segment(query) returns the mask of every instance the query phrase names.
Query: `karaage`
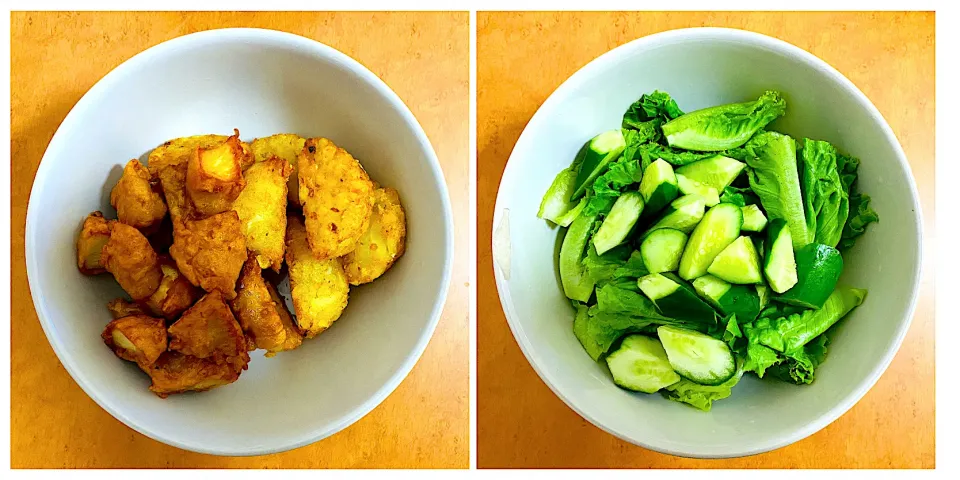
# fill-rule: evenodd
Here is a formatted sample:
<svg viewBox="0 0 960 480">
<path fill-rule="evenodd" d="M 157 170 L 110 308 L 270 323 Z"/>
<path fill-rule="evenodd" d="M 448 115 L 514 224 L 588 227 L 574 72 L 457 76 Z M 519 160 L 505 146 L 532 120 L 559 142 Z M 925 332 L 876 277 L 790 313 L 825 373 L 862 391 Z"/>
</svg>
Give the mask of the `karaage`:
<svg viewBox="0 0 960 480">
<path fill-rule="evenodd" d="M 122 176 L 112 190 L 110 196 L 110 203 L 116 210 L 119 221 L 148 233 L 156 229 L 167 213 L 167 208 L 161 195 L 152 188 L 151 181 L 151 174 L 137 159 L 129 161 L 124 168 Z"/>
<path fill-rule="evenodd" d="M 158 256 L 144 235 L 134 227 L 118 222 L 113 222 L 110 227 L 110 240 L 102 247 L 101 260 L 104 268 L 112 274 L 123 289 L 136 301 L 144 300 L 156 291 L 163 276 Z"/>
<path fill-rule="evenodd" d="M 117 356 L 125 360 L 135 362 L 143 367 L 152 365 L 167 348 L 167 333 L 164 320 L 143 315 L 132 315 L 113 320 L 105 328 L 101 336 L 106 345 L 112 349 Z"/>
<path fill-rule="evenodd" d="M 232 312 L 219 291 L 213 291 L 202 298 L 169 327 L 170 342 L 169 348 L 187 355 L 208 359 L 218 363 L 228 363 L 238 368 L 245 368 L 249 358 L 246 339 Z"/>
<path fill-rule="evenodd" d="M 174 242 L 170 249 L 170 253 L 180 271 L 193 285 L 198 286 L 209 292 L 218 290 L 228 299 L 233 299 L 236 295 L 234 286 L 247 255 L 245 239 L 237 212 L 233 210 L 199 220 L 174 221 Z"/>
<path fill-rule="evenodd" d="M 110 221 L 106 220 L 98 210 L 88 215 L 83 222 L 77 241 L 78 267 L 81 273 L 88 275 L 96 275 L 106 272 L 102 262 L 101 254 L 104 246 L 110 239 Z"/>
</svg>

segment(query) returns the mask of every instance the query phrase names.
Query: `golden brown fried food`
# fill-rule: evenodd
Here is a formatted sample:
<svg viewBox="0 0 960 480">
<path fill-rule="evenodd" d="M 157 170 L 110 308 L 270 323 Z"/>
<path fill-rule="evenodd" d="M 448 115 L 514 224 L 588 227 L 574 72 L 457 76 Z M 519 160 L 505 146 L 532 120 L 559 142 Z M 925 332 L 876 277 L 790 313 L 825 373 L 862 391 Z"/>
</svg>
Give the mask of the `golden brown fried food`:
<svg viewBox="0 0 960 480">
<path fill-rule="evenodd" d="M 173 320 L 195 303 L 201 293 L 199 289 L 193 285 L 181 274 L 173 260 L 165 256 L 160 256 L 161 269 L 163 276 L 159 287 L 144 303 L 153 315 L 160 316 L 168 320 Z"/>
<path fill-rule="evenodd" d="M 291 216 L 288 220 L 286 262 L 287 260 L 291 293 L 298 326 L 305 338 L 312 338 L 323 331 L 339 318 L 348 301 L 349 285 L 339 258 L 331 258 L 319 261 L 312 253 L 308 241 L 307 231 L 299 216 Z"/>
<path fill-rule="evenodd" d="M 330 140 L 322 138 L 312 138 L 305 141 L 305 146 L 298 157 L 299 195 L 302 205 L 310 248 L 318 259 L 323 260 L 342 256 L 355 249 L 360 236 L 367 230 L 372 207 L 373 184 L 359 162 L 347 152 L 333 144 Z"/>
<path fill-rule="evenodd" d="M 186 220 L 174 223 L 174 242 L 170 249 L 170 253 L 180 271 L 193 285 L 198 286 L 209 292 L 218 290 L 228 299 L 233 299 L 236 295 L 234 288 L 236 281 L 247 255 L 245 239 L 237 213 L 232 210 L 200 220 Z"/>
<path fill-rule="evenodd" d="M 249 359 L 246 340 L 240 326 L 218 290 L 207 294 L 183 314 L 181 318 L 169 327 L 170 340 L 169 349 L 200 358 L 208 358 L 217 363 L 228 363 L 244 370 Z"/>
<path fill-rule="evenodd" d="M 106 220 L 98 210 L 88 215 L 83 222 L 77 241 L 78 267 L 81 273 L 88 275 L 94 275 L 107 272 L 102 264 L 101 253 L 103 248 L 110 238 L 110 221 Z"/>
<path fill-rule="evenodd" d="M 149 311 L 137 303 L 128 301 L 123 298 L 117 298 L 107 302 L 107 308 L 114 320 L 133 315 L 142 315 L 149 316 Z"/>
<path fill-rule="evenodd" d="M 163 352 L 167 351 L 167 333 L 164 320 L 143 315 L 132 315 L 113 320 L 106 326 L 101 336 L 106 345 L 111 348 L 118 357 L 138 364 L 145 367 L 153 364 Z"/>
<path fill-rule="evenodd" d="M 224 143 L 208 148 L 200 147 L 187 163 L 186 180 L 186 192 L 196 211 L 205 216 L 220 213 L 228 210 L 244 188 L 246 184 L 243 174 L 242 165 L 245 154 L 239 140 L 239 130 L 234 130 L 235 134 L 227 139 Z"/>
<path fill-rule="evenodd" d="M 145 299 L 155 292 L 161 283 L 162 273 L 158 256 L 144 235 L 134 227 L 115 221 L 110 227 L 110 239 L 103 247 L 101 254 L 101 260 L 105 269 L 113 274 L 118 283 L 134 300 L 139 301 Z"/>
<path fill-rule="evenodd" d="M 379 188 L 373 193 L 374 205 L 368 230 L 361 236 L 356 249 L 343 257 L 344 270 L 351 285 L 359 285 L 373 281 L 387 271 L 404 252 L 406 228 L 405 215 L 397 191 L 391 188 Z"/>
<path fill-rule="evenodd" d="M 232 383 L 238 379 L 241 371 L 229 364 L 220 364 L 208 359 L 203 359 L 173 351 L 167 351 L 162 354 L 152 366 L 142 369 L 151 377 L 152 383 L 149 389 L 163 399 L 171 394 L 181 393 L 189 391 L 204 391 Z"/>
<path fill-rule="evenodd" d="M 221 135 L 197 135 L 172 139 L 154 149 L 149 155 L 147 167 L 154 178 L 158 176 L 160 171 L 167 166 L 184 165 L 194 156 L 198 148 L 212 148 L 226 142 L 229 136 Z M 242 167 L 246 168 L 252 164 L 254 159 L 250 145 L 244 142 L 240 142 L 244 152 Z"/>
<path fill-rule="evenodd" d="M 283 262 L 284 246 L 284 237 L 280 234 L 286 230 L 287 180 L 292 168 L 285 160 L 275 157 L 251 166 L 244 174 L 248 184 L 233 203 L 233 210 L 237 212 L 245 234 L 247 250 L 256 254 L 256 260 L 260 268 L 272 267 L 278 273 Z"/>
<path fill-rule="evenodd" d="M 160 169 L 157 174 L 170 214 L 172 222 L 198 218 L 199 214 L 195 210 L 186 193 L 186 172 L 187 166 L 185 162 L 181 164 L 166 166 Z"/>
<path fill-rule="evenodd" d="M 255 162 L 263 162 L 275 156 L 287 161 L 292 166 L 292 172 L 288 179 L 287 199 L 290 204 L 300 207 L 297 167 L 297 157 L 304 147 L 306 139 L 295 134 L 277 134 L 268 137 L 258 138 L 252 141 L 250 145 Z"/>
<path fill-rule="evenodd" d="M 151 174 L 137 159 L 129 161 L 124 168 L 121 178 L 111 191 L 110 200 L 111 205 L 115 208 L 120 222 L 148 232 L 156 228 L 166 215 L 167 208 L 160 194 L 153 190 L 151 183 Z"/>
<path fill-rule="evenodd" d="M 248 339 L 255 347 L 271 351 L 277 351 L 283 345 L 286 338 L 286 332 L 274 302 L 261 275 L 261 270 L 253 253 L 251 253 L 243 268 L 237 287 L 237 297 L 230 302 L 231 308 L 236 316 L 237 320 Z"/>
<path fill-rule="evenodd" d="M 265 285 L 274 303 L 285 332 L 285 339 L 282 345 L 281 345 L 273 351 L 269 351 L 264 355 L 267 357 L 273 357 L 277 352 L 292 350 L 299 347 L 302 342 L 302 335 L 289 312 L 285 302 L 280 296 L 273 284 L 267 282 Z"/>
<path fill-rule="evenodd" d="M 167 253 L 173 241 L 173 229 L 171 216 L 166 216 L 158 225 L 156 229 L 147 236 L 148 240 L 151 244 L 156 252 L 161 255 Z"/>
</svg>

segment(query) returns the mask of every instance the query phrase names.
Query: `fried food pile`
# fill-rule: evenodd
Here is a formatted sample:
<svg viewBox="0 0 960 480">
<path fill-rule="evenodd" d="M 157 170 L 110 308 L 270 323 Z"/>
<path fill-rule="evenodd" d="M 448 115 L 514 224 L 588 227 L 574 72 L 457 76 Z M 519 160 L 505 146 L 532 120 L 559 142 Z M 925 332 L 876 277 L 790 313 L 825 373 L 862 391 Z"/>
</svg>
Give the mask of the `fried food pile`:
<svg viewBox="0 0 960 480">
<path fill-rule="evenodd" d="M 136 363 L 153 381 L 149 389 L 163 399 L 171 394 L 212 389 L 236 381 L 249 364 L 251 350 L 264 349 L 266 358 L 294 349 L 331 327 L 347 306 L 350 287 L 372 282 L 386 272 L 405 251 L 406 221 L 398 191 L 373 183 L 358 160 L 328 139 L 283 134 L 242 142 L 236 129 L 232 136 L 202 135 L 169 140 L 149 153 L 147 165 L 130 159 L 109 198 L 118 218 L 108 220 L 99 210 L 84 218 L 77 240 L 78 269 L 85 275 L 111 274 L 130 297 L 111 299 L 106 306 L 112 319 L 102 332 L 103 342 L 121 359 Z M 275 283 L 289 276 L 293 316 L 272 282 L 263 276 L 263 269 L 271 269 Z"/>
</svg>

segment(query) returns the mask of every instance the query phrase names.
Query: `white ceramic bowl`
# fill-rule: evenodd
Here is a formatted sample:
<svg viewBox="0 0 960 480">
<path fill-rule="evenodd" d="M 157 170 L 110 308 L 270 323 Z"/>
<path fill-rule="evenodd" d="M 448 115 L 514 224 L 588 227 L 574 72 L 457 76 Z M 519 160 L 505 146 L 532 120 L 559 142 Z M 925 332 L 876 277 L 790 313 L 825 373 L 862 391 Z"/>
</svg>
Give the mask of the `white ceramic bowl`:
<svg viewBox="0 0 960 480">
<path fill-rule="evenodd" d="M 921 219 L 915 184 L 900 145 L 879 112 L 855 86 L 832 67 L 803 50 L 773 38 L 740 30 L 702 28 L 670 31 L 642 38 L 603 54 L 568 79 L 545 102 L 526 127 L 514 149 L 502 177 L 494 217 L 495 278 L 507 320 L 523 352 L 545 383 L 569 406 L 590 422 L 621 439 L 661 452 L 692 457 L 728 457 L 750 455 L 782 447 L 814 433 L 845 413 L 875 383 L 895 354 L 909 326 L 915 304 L 920 271 Z M 859 184 L 881 217 L 844 257 L 846 266 L 841 282 L 868 289 L 867 301 L 846 319 L 833 340 L 828 357 L 812 385 L 801 387 L 749 375 L 734 389 L 732 397 L 715 403 L 709 414 L 655 395 L 632 394 L 615 387 L 604 365 L 591 361 L 571 331 L 573 313 L 556 280 L 555 253 L 557 230 L 535 216 L 541 199 L 556 173 L 567 166 L 583 143 L 599 132 L 619 127 L 624 110 L 642 94 L 656 89 L 670 93 L 684 111 L 756 98 L 767 88 L 785 93 L 787 114 L 770 127 L 794 136 L 828 140 L 862 159 Z"/>
<path fill-rule="evenodd" d="M 224 28 L 180 37 L 142 52 L 106 75 L 76 104 L 53 137 L 39 167 L 30 197 L 26 230 L 26 258 L 30 287 L 41 324 L 60 361 L 86 393 L 121 422 L 152 438 L 187 450 L 224 455 L 255 455 L 281 451 L 305 445 L 338 432 L 367 414 L 394 390 L 420 357 L 438 322 L 450 279 L 453 249 L 451 208 L 440 166 L 424 132 L 407 107 L 379 78 L 351 58 L 323 44 L 296 35 L 266 30 Z M 267 359 L 256 351 L 247 371 L 233 384 L 200 394 L 175 395 L 163 400 L 148 391 L 149 378 L 130 363 L 119 360 L 101 341 L 100 332 L 110 319 L 104 303 L 123 294 L 111 276 L 85 277 L 76 268 L 75 239 L 84 216 L 97 209 L 113 216 L 108 197 L 125 161 L 140 157 L 169 138 L 205 133 L 229 134 L 236 126 L 245 140 L 285 132 L 328 137 L 360 159 L 372 178 L 399 191 L 406 210 L 408 225 L 407 252 L 389 272 L 372 284 L 351 290 L 348 308 L 331 329 L 296 350 Z"/>
</svg>

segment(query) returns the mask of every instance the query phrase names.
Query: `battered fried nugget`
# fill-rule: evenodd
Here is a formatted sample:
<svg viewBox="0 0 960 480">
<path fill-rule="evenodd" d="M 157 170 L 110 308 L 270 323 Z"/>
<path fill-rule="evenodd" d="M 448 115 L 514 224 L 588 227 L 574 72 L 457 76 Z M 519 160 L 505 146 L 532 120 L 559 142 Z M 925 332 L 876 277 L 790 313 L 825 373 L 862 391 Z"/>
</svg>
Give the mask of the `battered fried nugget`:
<svg viewBox="0 0 960 480">
<path fill-rule="evenodd" d="M 170 350 L 178 351 L 184 354 L 211 360 L 217 363 L 227 363 L 244 370 L 249 359 L 247 352 L 247 343 L 242 330 L 219 291 L 215 291 L 207 294 L 183 314 L 181 318 L 169 327 L 170 340 L 169 345 Z"/>
<path fill-rule="evenodd" d="M 106 220 L 98 210 L 88 215 L 83 222 L 77 241 L 78 267 L 81 273 L 88 275 L 94 275 L 107 272 L 102 264 L 101 253 L 103 248 L 110 238 L 110 221 Z"/>
<path fill-rule="evenodd" d="M 159 287 L 144 303 L 153 315 L 160 316 L 168 320 L 174 319 L 196 302 L 201 293 L 199 289 L 190 283 L 178 270 L 174 261 L 166 256 L 160 256 L 161 269 L 163 276 Z"/>
<path fill-rule="evenodd" d="M 248 343 L 252 343 L 255 347 L 271 351 L 277 351 L 283 344 L 286 338 L 286 331 L 277 310 L 277 306 L 272 299 L 261 274 L 261 269 L 252 252 L 245 264 L 237 285 L 237 297 L 230 302 L 231 308 L 236 316 L 237 320 L 248 339 Z"/>
<path fill-rule="evenodd" d="M 370 282 L 382 275 L 404 253 L 406 228 L 405 215 L 397 191 L 391 188 L 379 188 L 373 193 L 374 205 L 368 230 L 361 236 L 356 249 L 343 257 L 344 269 L 350 285 L 358 285 Z"/>
<path fill-rule="evenodd" d="M 219 145 L 209 148 L 199 147 L 195 155 L 191 156 L 187 163 L 186 182 L 186 192 L 195 209 L 202 215 L 212 215 L 229 210 L 233 202 L 240 194 L 246 184 L 243 174 L 242 163 L 245 156 L 239 140 L 239 131 L 235 129 L 235 134 Z"/>
<path fill-rule="evenodd" d="M 154 177 L 158 177 L 161 170 L 168 166 L 185 165 L 196 152 L 198 148 L 212 148 L 226 142 L 229 136 L 221 135 L 197 135 L 172 139 L 154 149 L 149 155 L 147 168 Z M 240 142 L 244 152 L 244 157 L 242 163 L 243 169 L 253 164 L 253 155 L 249 145 L 244 142 Z"/>
<path fill-rule="evenodd" d="M 203 359 L 173 351 L 167 351 L 160 355 L 156 362 L 148 368 L 140 367 L 151 377 L 152 383 L 150 390 L 165 399 L 168 395 L 190 391 L 204 391 L 232 383 L 238 379 L 241 371 L 229 364 L 220 364 L 208 359 Z"/>
<path fill-rule="evenodd" d="M 270 267 L 278 273 L 283 262 L 284 246 L 284 237 L 280 234 L 286 230 L 287 179 L 292 169 L 287 161 L 274 157 L 249 167 L 244 174 L 248 184 L 233 203 L 233 209 L 237 212 L 245 233 L 247 250 L 256 254 L 256 260 L 260 268 Z"/>
<path fill-rule="evenodd" d="M 303 209 L 310 248 L 318 259 L 323 260 L 342 256 L 355 249 L 360 236 L 367 230 L 372 209 L 373 184 L 359 162 L 348 153 L 325 138 L 312 138 L 305 141 L 305 146 L 298 157 L 299 195 Z"/>
<path fill-rule="evenodd" d="M 113 350 L 116 355 L 122 359 L 134 362 L 144 367 L 152 365 L 167 348 L 167 333 L 164 320 L 143 315 L 132 315 L 113 320 L 106 326 L 101 336 L 106 345 Z"/>
<path fill-rule="evenodd" d="M 151 244 L 156 252 L 161 255 L 167 253 L 173 241 L 173 229 L 171 216 L 166 216 L 159 224 L 154 231 L 147 235 L 148 240 Z"/>
<path fill-rule="evenodd" d="M 167 208 L 160 194 L 153 190 L 151 183 L 151 174 L 137 159 L 129 161 L 124 168 L 121 178 L 111 191 L 110 200 L 111 205 L 115 208 L 120 222 L 148 232 L 156 228 L 166 215 Z"/>
<path fill-rule="evenodd" d="M 150 313 L 138 303 L 128 301 L 123 298 L 117 298 L 107 302 L 107 308 L 114 320 L 134 315 L 147 315 Z"/>
<path fill-rule="evenodd" d="M 250 144 L 255 162 L 263 162 L 275 156 L 289 162 L 292 168 L 292 172 L 288 179 L 287 199 L 289 203 L 299 208 L 300 206 L 297 167 L 297 157 L 304 147 L 305 139 L 295 134 L 277 134 L 272 136 L 255 139 Z"/>
<path fill-rule="evenodd" d="M 146 238 L 138 229 L 122 223 L 115 222 L 110 225 L 110 239 L 103 247 L 101 253 L 101 260 L 105 269 L 113 274 L 118 283 L 134 300 L 139 301 L 145 299 L 155 292 L 159 286 L 162 275 L 158 256 Z"/>
<path fill-rule="evenodd" d="M 218 290 L 228 299 L 233 299 L 236 295 L 234 288 L 236 281 L 247 255 L 245 239 L 237 213 L 232 210 L 200 220 L 186 220 L 174 223 L 174 242 L 170 249 L 170 253 L 180 271 L 193 285 L 198 286 L 209 292 Z"/>
<path fill-rule="evenodd" d="M 331 325 L 339 318 L 348 301 L 349 285 L 339 258 L 331 258 L 324 260 L 317 259 L 312 253 L 308 243 L 308 233 L 299 216 L 292 216 L 288 219 L 286 260 L 288 265 L 289 279 L 297 324 L 302 334 L 307 338 L 313 338 Z"/>
<path fill-rule="evenodd" d="M 274 303 L 285 332 L 285 339 L 282 345 L 281 345 L 273 351 L 269 351 L 264 355 L 267 357 L 273 357 L 277 352 L 292 350 L 299 347 L 302 342 L 302 335 L 289 312 L 285 302 L 280 296 L 273 284 L 267 282 L 265 285 Z"/>
<path fill-rule="evenodd" d="M 171 165 L 160 168 L 157 174 L 170 214 L 172 222 L 198 218 L 200 216 L 195 210 L 186 193 L 186 177 L 187 163 L 180 163 L 182 164 Z"/>
</svg>

